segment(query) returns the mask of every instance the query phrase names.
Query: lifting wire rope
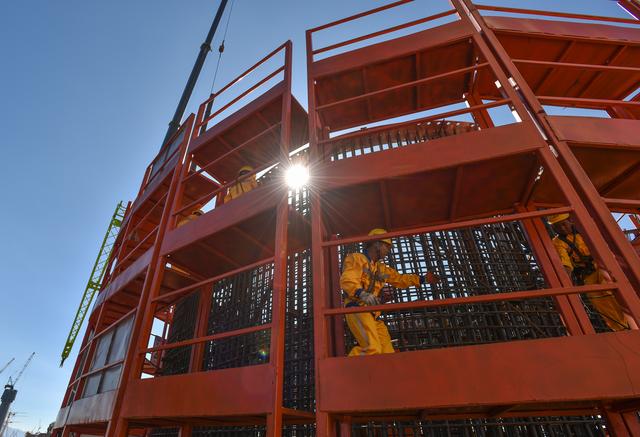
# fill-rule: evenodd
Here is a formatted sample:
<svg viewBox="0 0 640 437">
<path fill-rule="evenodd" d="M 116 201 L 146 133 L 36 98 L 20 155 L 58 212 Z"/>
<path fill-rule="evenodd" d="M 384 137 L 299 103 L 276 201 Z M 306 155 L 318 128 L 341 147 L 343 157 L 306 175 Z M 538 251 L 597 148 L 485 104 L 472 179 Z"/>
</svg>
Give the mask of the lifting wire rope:
<svg viewBox="0 0 640 437">
<path fill-rule="evenodd" d="M 225 26 L 225 30 L 223 36 L 222 41 L 218 49 L 219 54 L 218 57 L 214 74 L 213 80 L 211 85 L 210 94 L 213 94 L 213 91 L 218 73 L 221 62 L 221 59 L 225 49 L 225 44 L 229 26 L 230 22 L 231 15 L 233 11 L 235 0 L 232 0 L 227 18 L 227 22 Z"/>
<path fill-rule="evenodd" d="M 224 52 L 225 48 L 225 44 L 230 22 L 231 15 L 233 11 L 235 0 L 232 0 L 229 10 L 229 14 L 228 14 L 224 32 L 220 46 L 218 48 L 218 57 L 210 90 L 210 98 L 215 93 L 213 92 L 219 70 L 221 64 L 222 56 Z M 215 97 L 207 104 L 203 120 L 206 119 L 211 113 Z M 206 124 L 202 126 L 200 134 L 206 130 Z"/>
</svg>

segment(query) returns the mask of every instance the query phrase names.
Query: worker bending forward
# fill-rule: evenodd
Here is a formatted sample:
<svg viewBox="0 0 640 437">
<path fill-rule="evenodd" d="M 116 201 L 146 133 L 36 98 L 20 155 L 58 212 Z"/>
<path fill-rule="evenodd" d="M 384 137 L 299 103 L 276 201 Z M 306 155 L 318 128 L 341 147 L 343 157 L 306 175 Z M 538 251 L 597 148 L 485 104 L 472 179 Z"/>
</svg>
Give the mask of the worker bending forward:
<svg viewBox="0 0 640 437">
<path fill-rule="evenodd" d="M 585 285 L 602 284 L 610 282 L 609 273 L 599 268 L 593 259 L 582 237 L 575 229 L 569 215 L 565 213 L 546 217 L 557 235 L 553 239 L 553 243 L 562 263 L 575 285 Z M 587 297 L 595 309 L 602 317 L 609 328 L 615 331 L 630 329 L 629 325 L 625 318 L 623 311 L 612 290 L 587 293 Z"/>
<path fill-rule="evenodd" d="M 254 173 L 252 176 L 239 180 L 244 176 L 252 172 L 253 168 L 247 165 L 242 167 L 241 167 L 236 178 L 236 183 L 230 187 L 228 189 L 227 193 L 224 198 L 224 203 L 226 203 L 241 196 L 242 195 L 256 188 L 257 184 L 256 176 Z"/>
<path fill-rule="evenodd" d="M 383 261 L 392 248 L 391 239 L 387 238 L 381 240 L 371 241 L 366 244 L 364 253 L 352 253 L 346 256 L 340 281 L 341 288 L 346 293 L 345 306 L 349 307 L 373 305 L 380 304 L 381 290 L 386 283 L 395 287 L 404 288 L 411 286 L 418 286 L 426 282 L 433 284 L 438 281 L 438 277 L 430 272 L 425 276 L 420 276 L 413 274 L 401 274 L 392 268 L 385 265 Z M 369 355 L 395 352 L 388 330 L 384 322 L 379 319 L 380 312 L 363 312 L 346 315 L 346 320 L 349 328 L 359 344 L 350 351 L 349 356 Z M 387 234 L 386 230 L 377 228 L 372 230 L 369 235 L 376 235 Z"/>
</svg>

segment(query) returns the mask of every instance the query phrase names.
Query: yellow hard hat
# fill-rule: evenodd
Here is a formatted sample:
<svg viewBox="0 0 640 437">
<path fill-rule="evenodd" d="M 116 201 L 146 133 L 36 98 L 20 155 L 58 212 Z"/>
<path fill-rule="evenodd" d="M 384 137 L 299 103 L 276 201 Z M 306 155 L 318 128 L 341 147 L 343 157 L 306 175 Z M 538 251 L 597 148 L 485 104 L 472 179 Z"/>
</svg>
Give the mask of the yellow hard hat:
<svg viewBox="0 0 640 437">
<path fill-rule="evenodd" d="M 238 173 L 240 173 L 244 171 L 251 172 L 254 170 L 253 167 L 252 167 L 248 165 L 244 165 L 246 166 L 242 166 L 238 171 Z"/>
<path fill-rule="evenodd" d="M 569 219 L 570 215 L 571 214 L 565 213 L 561 214 L 558 214 L 547 216 L 547 219 L 548 223 L 552 225 L 568 219 Z"/>
<path fill-rule="evenodd" d="M 388 232 L 384 229 L 380 228 L 374 228 L 367 234 L 370 236 L 379 235 L 383 235 L 387 233 Z M 384 239 L 378 240 L 384 242 L 392 246 L 392 242 L 390 238 L 386 238 Z"/>
</svg>

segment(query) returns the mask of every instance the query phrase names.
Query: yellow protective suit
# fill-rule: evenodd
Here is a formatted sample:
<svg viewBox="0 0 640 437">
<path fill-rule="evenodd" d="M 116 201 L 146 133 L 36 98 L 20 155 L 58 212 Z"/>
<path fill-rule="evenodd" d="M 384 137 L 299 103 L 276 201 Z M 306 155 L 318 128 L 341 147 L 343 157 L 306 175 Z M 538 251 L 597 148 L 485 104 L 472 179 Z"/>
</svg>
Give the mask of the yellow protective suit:
<svg viewBox="0 0 640 437">
<path fill-rule="evenodd" d="M 241 181 L 236 182 L 236 184 L 228 188 L 227 193 L 224 198 L 224 203 L 226 203 L 241 196 L 242 195 L 256 188 L 257 186 L 257 181 L 255 175 L 253 175 Z"/>
<path fill-rule="evenodd" d="M 343 270 L 340 280 L 340 286 L 347 295 L 345 302 L 345 307 L 363 306 L 364 304 L 358 297 L 361 292 L 365 291 L 379 297 L 381 289 L 386 283 L 399 288 L 405 288 L 411 286 L 417 286 L 421 283 L 419 275 L 409 274 L 401 274 L 379 261 L 372 263 L 365 254 L 357 253 L 352 253 L 345 258 Z M 378 319 L 380 313 L 364 312 L 355 314 L 349 314 L 345 315 L 348 326 L 358 343 L 350 352 L 349 356 L 369 355 L 395 352 L 391 343 L 391 339 L 387 328 L 383 321 Z"/>
<path fill-rule="evenodd" d="M 620 305 L 617 301 L 613 291 L 604 291 L 588 293 L 587 296 L 594 308 L 599 312 L 609 328 L 615 331 L 630 329 L 628 322 L 625 319 L 624 314 Z M 572 243 L 580 253 L 576 253 L 571 246 L 557 236 L 553 240 L 554 246 L 559 255 L 563 265 L 572 271 L 576 268 L 585 266 L 584 260 L 580 257 L 587 257 L 591 255 L 589 250 L 580 234 L 574 233 L 566 236 L 566 240 Z M 604 284 L 606 282 L 601 271 L 596 265 L 595 271 L 584 278 L 584 285 Z"/>
</svg>

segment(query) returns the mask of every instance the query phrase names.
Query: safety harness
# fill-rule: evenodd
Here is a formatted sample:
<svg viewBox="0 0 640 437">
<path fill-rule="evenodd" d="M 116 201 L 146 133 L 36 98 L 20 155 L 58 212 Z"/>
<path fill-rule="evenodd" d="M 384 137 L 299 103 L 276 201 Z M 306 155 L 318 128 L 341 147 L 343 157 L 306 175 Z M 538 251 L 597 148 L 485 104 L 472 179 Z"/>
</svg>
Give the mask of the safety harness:
<svg viewBox="0 0 640 437">
<path fill-rule="evenodd" d="M 575 254 L 579 260 L 579 265 L 573 267 L 572 274 L 572 280 L 577 285 L 584 285 L 585 278 L 595 272 L 596 268 L 592 256 L 582 254 L 581 252 L 575 243 L 577 237 L 577 233 L 573 229 L 573 241 L 569 240 L 566 235 L 558 235 L 558 238 L 568 246 L 570 251 L 569 255 L 573 262 Z"/>
</svg>

